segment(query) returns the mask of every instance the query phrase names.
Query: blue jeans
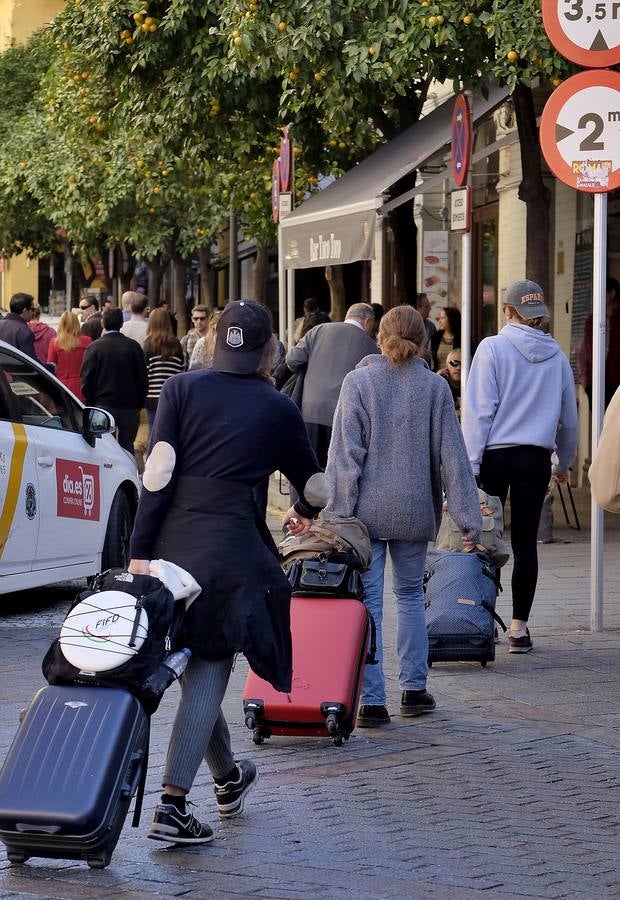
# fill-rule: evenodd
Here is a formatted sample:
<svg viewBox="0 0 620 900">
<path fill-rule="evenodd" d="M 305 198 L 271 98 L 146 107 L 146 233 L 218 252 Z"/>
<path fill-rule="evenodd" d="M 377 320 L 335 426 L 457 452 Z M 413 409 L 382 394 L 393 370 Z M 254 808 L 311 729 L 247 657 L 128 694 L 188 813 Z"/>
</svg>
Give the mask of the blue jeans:
<svg viewBox="0 0 620 900">
<path fill-rule="evenodd" d="M 372 562 L 369 568 L 363 575 L 366 607 L 375 620 L 377 635 L 377 665 L 366 665 L 361 694 L 361 704 L 372 705 L 386 705 L 385 681 L 383 670 L 383 651 L 382 628 L 385 560 L 388 543 L 393 569 L 393 587 L 397 610 L 397 652 L 399 660 L 399 682 L 401 690 L 421 690 L 425 688 L 428 674 L 428 640 L 425 620 L 423 580 L 427 547 L 427 542 L 415 542 L 400 540 L 372 540 Z"/>
</svg>

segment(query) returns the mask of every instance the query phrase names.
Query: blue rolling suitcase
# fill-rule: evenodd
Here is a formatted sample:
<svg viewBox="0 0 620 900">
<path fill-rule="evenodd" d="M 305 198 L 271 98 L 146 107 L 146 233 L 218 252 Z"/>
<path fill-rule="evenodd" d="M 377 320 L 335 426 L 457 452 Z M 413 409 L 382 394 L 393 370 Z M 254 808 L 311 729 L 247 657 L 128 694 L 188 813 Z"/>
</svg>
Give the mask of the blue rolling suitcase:
<svg viewBox="0 0 620 900">
<path fill-rule="evenodd" d="M 480 552 L 471 553 L 431 550 L 427 555 L 424 581 L 427 629 L 429 644 L 428 665 L 442 661 L 478 661 L 484 666 L 495 659 L 495 621 L 506 631 L 506 627 L 495 611 L 495 606 L 499 583 L 494 564 L 488 555 Z"/>
<path fill-rule="evenodd" d="M 20 864 L 31 856 L 85 860 L 91 868 L 103 868 L 108 865 L 122 829 L 132 797 L 139 789 L 138 807 L 143 789 L 148 755 L 149 721 L 139 701 L 126 690 L 114 688 L 67 686 L 46 686 L 37 693 L 25 713 L 0 773 L 0 839 L 6 844 L 9 861 Z M 137 807 L 134 825 L 140 815 Z"/>
</svg>

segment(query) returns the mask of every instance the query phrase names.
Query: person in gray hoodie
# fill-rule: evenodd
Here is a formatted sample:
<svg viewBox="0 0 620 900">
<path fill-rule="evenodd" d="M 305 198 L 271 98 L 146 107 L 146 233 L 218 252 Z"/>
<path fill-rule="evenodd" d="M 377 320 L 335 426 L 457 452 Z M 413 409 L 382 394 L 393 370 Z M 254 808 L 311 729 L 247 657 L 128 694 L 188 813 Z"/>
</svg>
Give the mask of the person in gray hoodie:
<svg viewBox="0 0 620 900">
<path fill-rule="evenodd" d="M 514 282 L 507 290 L 504 306 L 506 324 L 498 335 L 483 339 L 473 359 L 465 394 L 463 430 L 470 461 L 483 489 L 505 502 L 509 491 L 511 502 L 511 540 L 514 557 L 512 584 L 513 616 L 508 636 L 509 650 L 514 653 L 529 653 L 533 645 L 527 624 L 534 598 L 538 576 L 537 531 L 544 498 L 551 478 L 551 453 L 555 450 L 558 461 L 552 471 L 557 482 L 565 482 L 577 449 L 578 425 L 574 380 L 568 360 L 553 337 L 539 329 L 549 315 L 541 287 L 531 280 Z"/>
<path fill-rule="evenodd" d="M 445 379 L 431 372 L 423 357 L 426 332 L 421 315 L 411 306 L 397 306 L 383 315 L 377 339 L 382 354 L 365 356 L 343 382 L 335 414 L 326 472 L 332 497 L 327 509 L 339 516 L 356 516 L 368 526 L 374 559 L 364 575 L 365 603 L 377 626 L 377 665 L 366 667 L 362 688 L 358 724 L 366 728 L 389 723 L 383 667 L 382 616 L 386 552 L 389 547 L 393 568 L 393 585 L 398 615 L 397 649 L 400 665 L 401 715 L 414 716 L 434 710 L 436 700 L 426 691 L 428 646 L 424 607 L 423 577 L 428 542 L 435 539 L 442 516 L 442 489 L 446 491 L 448 510 L 462 532 L 465 549 L 477 544 L 482 523 L 475 479 L 468 460 L 450 389 Z"/>
</svg>

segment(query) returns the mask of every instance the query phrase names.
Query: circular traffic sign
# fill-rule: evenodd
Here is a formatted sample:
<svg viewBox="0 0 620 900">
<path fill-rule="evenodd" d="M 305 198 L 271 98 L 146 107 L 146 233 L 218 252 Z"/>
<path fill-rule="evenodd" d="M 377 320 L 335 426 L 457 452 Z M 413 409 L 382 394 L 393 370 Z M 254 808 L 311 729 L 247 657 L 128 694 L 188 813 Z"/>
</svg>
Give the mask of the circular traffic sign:
<svg viewBox="0 0 620 900">
<path fill-rule="evenodd" d="M 472 125 L 469 104 L 464 94 L 458 94 L 455 99 L 452 118 L 451 139 L 451 161 L 453 178 L 458 187 L 463 187 L 467 178 L 471 158 L 472 136 Z"/>
<path fill-rule="evenodd" d="M 272 171 L 272 190 L 271 194 L 272 206 L 272 218 L 276 224 L 279 220 L 280 187 L 280 163 L 279 159 L 275 159 L 273 164 Z"/>
<path fill-rule="evenodd" d="M 280 144 L 280 167 L 279 171 L 280 175 L 280 190 L 286 193 L 289 189 L 292 164 L 292 146 L 288 132 L 288 127 L 284 127 L 282 130 L 283 133 Z"/>
<path fill-rule="evenodd" d="M 582 66 L 591 67 L 608 67 L 620 63 L 620 0 L 542 0 L 542 10 L 544 27 L 551 42 L 561 55 Z"/>
<path fill-rule="evenodd" d="M 545 105 L 541 121 L 540 137 L 543 154 L 551 170 L 564 183 L 576 190 L 593 193 L 602 193 L 620 188 L 620 73 L 607 70 L 587 70 L 571 77 L 556 89 Z"/>
</svg>

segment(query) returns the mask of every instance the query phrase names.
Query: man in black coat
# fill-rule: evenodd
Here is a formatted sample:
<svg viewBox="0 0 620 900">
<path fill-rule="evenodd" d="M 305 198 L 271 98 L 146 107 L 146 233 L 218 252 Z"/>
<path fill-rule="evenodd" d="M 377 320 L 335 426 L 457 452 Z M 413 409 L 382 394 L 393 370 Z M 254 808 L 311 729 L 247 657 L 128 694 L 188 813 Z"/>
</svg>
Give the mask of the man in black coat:
<svg viewBox="0 0 620 900">
<path fill-rule="evenodd" d="M 135 341 L 121 334 L 120 329 L 123 324 L 123 312 L 117 308 L 109 308 L 103 314 L 103 332 L 101 338 L 93 342 L 85 352 L 81 370 L 82 389 L 87 405 L 103 408 L 114 416 L 118 432 L 118 441 L 123 448 L 133 454 L 133 446 L 139 423 L 140 409 L 145 405 L 148 383 L 145 359 L 140 345 Z"/>
<path fill-rule="evenodd" d="M 320 465 L 325 466 L 335 410 L 344 378 L 365 356 L 380 352 L 372 336 L 375 328 L 375 315 L 372 306 L 366 303 L 355 303 L 347 311 L 345 322 L 320 324 L 311 329 L 286 355 L 286 364 L 292 372 L 306 366 L 301 411 L 312 444 Z"/>
<path fill-rule="evenodd" d="M 31 295 L 24 293 L 15 293 L 10 300 L 10 313 L 0 321 L 0 339 L 10 344 L 36 360 L 34 332 L 27 326 L 33 317 L 35 304 L 34 299 Z"/>
</svg>

